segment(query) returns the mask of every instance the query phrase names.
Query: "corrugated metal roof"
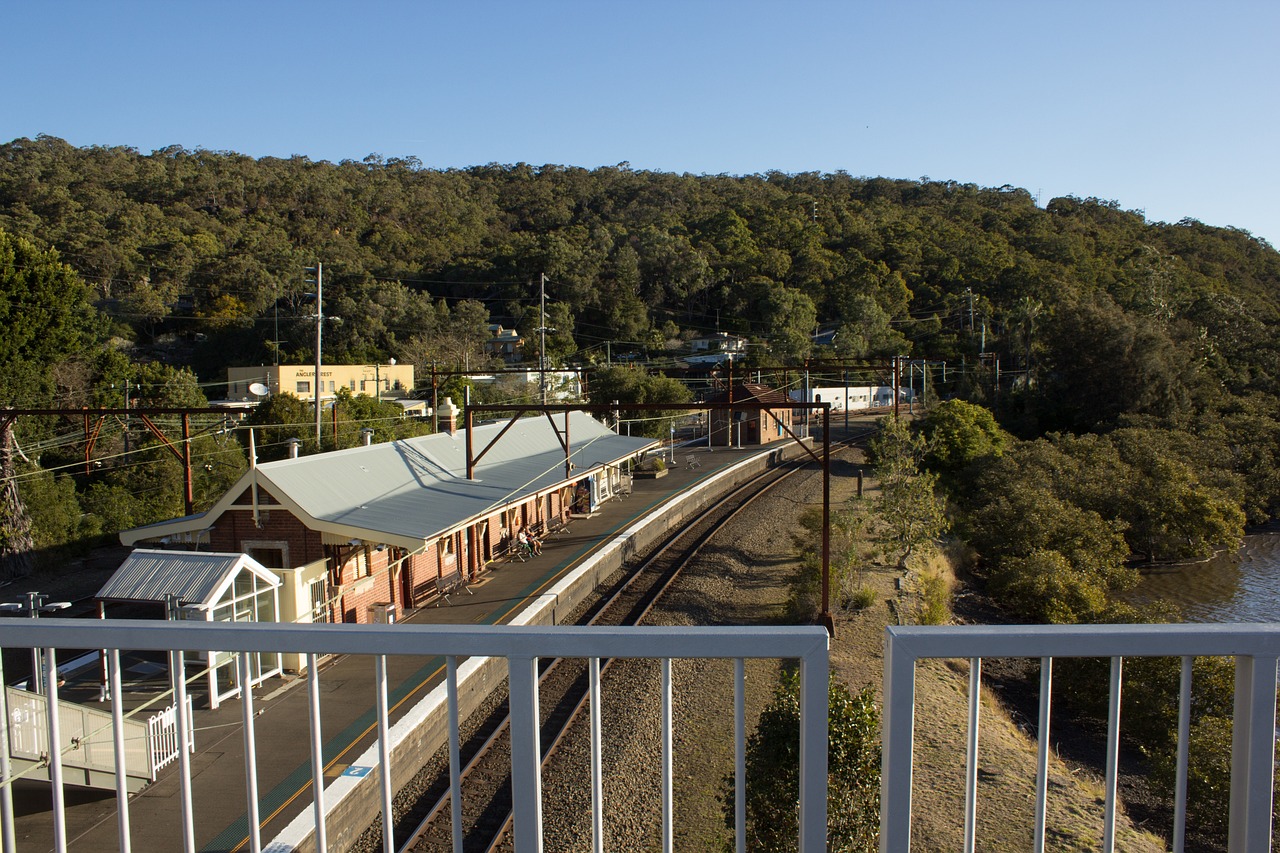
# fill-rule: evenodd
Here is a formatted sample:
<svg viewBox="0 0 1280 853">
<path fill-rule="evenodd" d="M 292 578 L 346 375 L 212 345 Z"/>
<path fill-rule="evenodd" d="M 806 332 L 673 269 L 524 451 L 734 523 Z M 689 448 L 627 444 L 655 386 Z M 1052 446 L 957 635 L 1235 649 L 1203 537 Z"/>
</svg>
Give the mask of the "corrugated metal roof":
<svg viewBox="0 0 1280 853">
<path fill-rule="evenodd" d="M 285 496 L 313 519 L 347 528 L 424 542 L 490 510 L 547 489 L 565 480 L 564 453 L 555 430 L 564 431 L 564 415 L 555 415 L 555 428 L 544 414 L 520 419 L 492 447 L 488 447 L 507 422 L 481 425 L 474 429 L 473 454 L 485 454 L 476 469 L 476 480 L 466 480 L 466 433 L 433 435 L 258 465 L 259 481 L 277 496 Z M 653 439 L 619 436 L 583 412 L 572 412 L 568 421 L 572 463 L 580 471 L 621 461 L 656 443 Z"/>
<path fill-rule="evenodd" d="M 507 421 L 474 427 L 473 453 L 482 456 L 475 481 L 466 479 L 466 432 L 434 435 L 266 463 L 249 472 L 208 512 L 120 532 L 124 544 L 209 529 L 257 479 L 258 485 L 303 518 L 303 522 L 324 532 L 414 548 L 491 510 L 565 483 L 564 451 L 555 432 L 564 430 L 564 414 L 556 414 L 554 428 L 545 415 L 522 418 L 485 452 Z M 572 412 L 568 421 L 573 465 L 580 471 L 616 464 L 660 443 L 654 439 L 619 436 L 584 412 Z"/>
<path fill-rule="evenodd" d="M 242 569 L 252 572 L 273 586 L 280 585 L 279 577 L 244 553 L 189 552 L 139 549 L 130 554 L 98 593 L 98 599 L 165 602 L 171 594 L 184 604 L 211 606 Z"/>
</svg>

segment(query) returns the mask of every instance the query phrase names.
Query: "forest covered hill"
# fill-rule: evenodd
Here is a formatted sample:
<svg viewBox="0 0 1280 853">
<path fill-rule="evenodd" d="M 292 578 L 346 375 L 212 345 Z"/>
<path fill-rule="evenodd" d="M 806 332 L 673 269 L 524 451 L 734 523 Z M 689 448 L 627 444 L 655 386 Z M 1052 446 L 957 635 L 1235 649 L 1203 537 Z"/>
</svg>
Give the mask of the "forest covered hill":
<svg viewBox="0 0 1280 853">
<path fill-rule="evenodd" d="M 315 308 L 305 268 L 323 262 L 326 324 L 324 358 L 329 362 L 476 363 L 486 322 L 515 326 L 533 342 L 525 352 L 536 360 L 540 279 L 547 278 L 550 363 L 597 363 L 623 350 L 659 354 L 696 335 L 723 330 L 750 339 L 750 364 L 784 364 L 815 356 L 856 359 L 906 355 L 950 365 L 949 383 L 935 389 L 993 407 L 1003 427 L 1026 439 L 1052 432 L 1106 432 L 1121 426 L 1171 430 L 1214 445 L 1187 453 L 1217 460 L 1248 483 L 1251 519 L 1260 520 L 1280 507 L 1275 461 L 1280 460 L 1280 253 L 1245 231 L 1186 221 L 1158 224 L 1103 199 L 1064 197 L 1042 204 L 1021 188 L 829 174 L 692 175 L 609 168 L 516 164 L 437 170 L 411 158 L 321 162 L 172 147 L 146 154 L 124 147 L 75 147 L 51 136 L 0 144 L 0 276 L 9 304 L 0 309 L 9 337 L 34 342 L 0 348 L 6 370 L 0 384 L 7 404 L 118 405 L 129 380 L 145 383 L 141 392 L 200 401 L 198 382 L 218 383 L 228 365 L 311 361 Z M 59 335 L 42 335 L 42 301 L 56 293 Z M 836 330 L 833 347 L 816 351 L 812 336 L 819 327 Z"/>
</svg>

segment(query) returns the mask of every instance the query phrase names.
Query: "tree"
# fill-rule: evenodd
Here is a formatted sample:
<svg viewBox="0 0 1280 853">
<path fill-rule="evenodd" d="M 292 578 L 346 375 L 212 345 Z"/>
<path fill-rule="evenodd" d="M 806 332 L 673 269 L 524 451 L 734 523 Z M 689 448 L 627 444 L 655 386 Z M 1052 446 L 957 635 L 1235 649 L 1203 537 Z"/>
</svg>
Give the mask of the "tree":
<svg viewBox="0 0 1280 853">
<path fill-rule="evenodd" d="M 317 452 L 314 405 L 304 402 L 288 392 L 274 394 L 259 404 L 245 420 L 244 425 L 255 432 L 256 453 L 259 461 L 269 461 L 287 458 L 289 454 L 289 441 L 294 438 L 301 441 L 300 450 L 305 453 Z M 249 443 L 249 431 L 241 431 L 242 440 L 247 448 Z"/>
<path fill-rule="evenodd" d="M 805 294 L 769 280 L 757 277 L 750 283 L 749 290 L 752 315 L 760 320 L 774 357 L 785 363 L 795 363 L 806 357 L 812 349 L 812 336 L 817 324 L 817 312 L 812 300 Z"/>
<path fill-rule="evenodd" d="M 0 404 L 17 405 L 38 403 L 52 391 L 52 365 L 82 352 L 90 344 L 92 323 L 87 304 L 87 292 L 80 279 L 51 252 L 42 251 L 26 240 L 11 237 L 0 229 L 0 325 L 5 331 L 0 337 Z M 0 430 L 0 478 L 0 575 L 10 579 L 28 574 L 32 567 L 32 522 L 17 485 L 12 422 L 7 420 Z"/>
<path fill-rule="evenodd" d="M 628 409 L 627 404 L 649 404 L 686 403 L 693 399 L 689 389 L 678 381 L 665 376 L 649 374 L 645 371 L 622 367 L 614 367 L 595 371 L 589 391 L 590 401 L 599 404 L 619 403 L 620 417 L 633 423 L 630 428 L 632 434 L 659 437 L 666 435 L 672 419 L 680 414 L 680 410 L 658 411 Z"/>
<path fill-rule="evenodd" d="M 829 683 L 828 714 L 828 807 L 827 850 L 870 853 L 876 849 L 879 828 L 880 760 L 879 712 L 870 685 L 855 694 L 834 678 Z M 800 680 L 795 673 L 786 673 L 747 744 L 746 771 L 748 849 L 756 851 L 795 851 L 798 841 Z M 725 779 L 725 821 L 730 830 L 735 826 L 734 779 Z"/>
<path fill-rule="evenodd" d="M 926 441 L 925 463 L 934 470 L 955 472 L 986 456 L 1001 456 L 1009 437 L 999 426 L 990 410 L 961 400 L 947 400 L 934 407 L 920 422 L 921 431 Z"/>
<path fill-rule="evenodd" d="M 431 429 L 430 423 L 416 418 L 410 419 L 403 417 L 403 410 L 397 403 L 380 401 L 367 395 L 352 395 L 348 389 L 339 387 L 334 404 L 337 408 L 337 435 L 334 440 L 334 446 L 339 449 L 357 446 L 363 443 L 363 430 L 372 429 L 371 439 L 374 444 L 430 433 Z"/>
<path fill-rule="evenodd" d="M 904 570 L 911 556 L 923 546 L 932 542 L 948 530 L 950 525 L 945 512 L 945 502 L 936 492 L 937 475 L 919 470 L 926 449 L 923 437 L 913 434 L 904 420 L 896 418 L 882 418 L 879 424 L 879 431 L 869 444 L 869 457 L 880 483 L 881 495 L 874 507 L 879 537 L 887 557 Z"/>
<path fill-rule="evenodd" d="M 28 241 L 0 230 L 0 327 L 5 331 L 0 337 L 0 404 L 17 405 L 37 403 L 50 389 L 50 366 L 86 351 L 92 345 L 99 329 L 88 300 L 88 290 L 72 269 L 60 261 L 56 252 L 40 250 Z"/>
</svg>

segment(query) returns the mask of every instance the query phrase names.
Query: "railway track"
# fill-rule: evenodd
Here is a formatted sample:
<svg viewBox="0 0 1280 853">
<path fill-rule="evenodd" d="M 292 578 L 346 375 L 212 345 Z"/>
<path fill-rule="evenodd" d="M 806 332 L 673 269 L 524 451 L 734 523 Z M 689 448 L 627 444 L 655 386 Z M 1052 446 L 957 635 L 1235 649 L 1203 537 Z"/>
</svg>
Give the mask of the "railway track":
<svg viewBox="0 0 1280 853">
<path fill-rule="evenodd" d="M 805 457 L 765 471 L 725 495 L 683 525 L 584 606 L 577 625 L 638 625 L 679 576 L 681 570 L 728 522 L 791 475 L 805 468 Z M 461 832 L 464 849 L 493 851 L 510 849 L 506 840 L 511 824 L 510 758 L 505 690 L 491 698 L 488 713 L 469 721 L 461 748 Z M 402 792 L 399 799 L 414 801 L 397 814 L 396 851 L 453 850 L 453 806 L 447 757 L 437 756 Z M 539 691 L 543 722 L 540 735 L 545 769 L 559 744 L 587 704 L 589 676 L 586 659 L 559 659 L 540 662 Z M 601 675 L 609 669 L 609 661 L 601 661 Z M 852 444 L 866 435 L 862 433 L 845 441 Z"/>
</svg>

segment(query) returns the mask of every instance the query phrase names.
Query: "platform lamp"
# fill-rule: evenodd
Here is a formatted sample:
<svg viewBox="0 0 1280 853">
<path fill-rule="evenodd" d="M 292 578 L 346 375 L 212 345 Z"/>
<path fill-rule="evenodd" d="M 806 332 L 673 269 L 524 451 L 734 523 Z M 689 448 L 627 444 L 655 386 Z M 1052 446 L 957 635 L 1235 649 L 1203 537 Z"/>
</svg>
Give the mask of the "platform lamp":
<svg viewBox="0 0 1280 853">
<path fill-rule="evenodd" d="M 22 602 L 14 602 L 0 603 L 0 611 L 19 612 L 27 612 L 30 618 L 38 618 L 40 612 L 55 612 L 69 608 L 72 603 L 65 601 L 48 602 L 49 595 L 36 592 L 24 593 L 26 600 Z M 28 688 L 39 695 L 44 693 L 46 675 L 43 670 L 43 655 L 40 648 L 34 646 L 31 650 L 32 656 L 32 674 Z"/>
</svg>

